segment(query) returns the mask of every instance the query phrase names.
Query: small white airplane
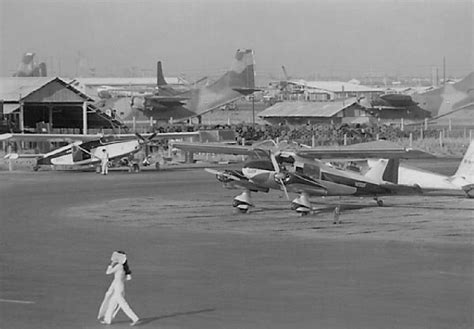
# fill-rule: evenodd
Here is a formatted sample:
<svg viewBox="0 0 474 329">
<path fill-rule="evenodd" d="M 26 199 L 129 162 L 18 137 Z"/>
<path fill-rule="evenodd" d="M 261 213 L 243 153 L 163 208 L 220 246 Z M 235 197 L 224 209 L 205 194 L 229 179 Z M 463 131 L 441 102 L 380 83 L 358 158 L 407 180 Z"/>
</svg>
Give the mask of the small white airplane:
<svg viewBox="0 0 474 329">
<path fill-rule="evenodd" d="M 82 166 L 96 166 L 101 162 L 104 149 L 107 153 L 111 165 L 116 164 L 131 166 L 134 171 L 138 171 L 139 167 L 138 163 L 133 160 L 133 155 L 139 151 L 144 145 L 145 157 L 143 165 L 149 165 L 148 158 L 148 145 L 155 139 L 182 138 L 199 136 L 199 132 L 178 132 L 174 133 L 132 134 L 113 135 L 105 136 L 100 135 L 52 134 L 4 134 L 0 135 L 0 141 L 28 141 L 32 142 L 59 141 L 67 141 L 71 143 L 44 154 L 22 154 L 10 153 L 4 157 L 9 159 L 26 158 L 35 158 L 37 162 L 33 169 L 38 170 L 40 166 L 69 166 L 73 167 Z"/>
</svg>

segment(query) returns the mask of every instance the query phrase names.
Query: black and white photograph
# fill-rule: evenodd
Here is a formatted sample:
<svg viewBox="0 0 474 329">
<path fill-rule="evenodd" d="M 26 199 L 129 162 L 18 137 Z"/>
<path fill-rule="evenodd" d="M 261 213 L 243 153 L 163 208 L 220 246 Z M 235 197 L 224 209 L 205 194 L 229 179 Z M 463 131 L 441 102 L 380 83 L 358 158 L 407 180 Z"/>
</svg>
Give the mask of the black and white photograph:
<svg viewBox="0 0 474 329">
<path fill-rule="evenodd" d="M 180 329 L 474 329 L 474 1 L 465 0 L 0 0 L 0 329 L 117 329 L 130 327 Z"/>
</svg>

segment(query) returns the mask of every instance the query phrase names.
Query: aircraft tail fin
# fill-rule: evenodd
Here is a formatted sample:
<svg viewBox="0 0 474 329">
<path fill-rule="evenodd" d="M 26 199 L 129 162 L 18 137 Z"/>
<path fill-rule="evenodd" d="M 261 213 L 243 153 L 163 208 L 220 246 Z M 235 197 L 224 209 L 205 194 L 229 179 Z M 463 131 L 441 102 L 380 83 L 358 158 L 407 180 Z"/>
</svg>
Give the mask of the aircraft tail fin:
<svg viewBox="0 0 474 329">
<path fill-rule="evenodd" d="M 236 53 L 230 69 L 220 78 L 208 87 L 216 91 L 229 88 L 239 92 L 245 95 L 250 94 L 255 91 L 254 52 L 250 49 L 239 49 Z"/>
<path fill-rule="evenodd" d="M 387 182 L 396 183 L 398 182 L 398 166 L 399 164 L 397 159 L 378 159 L 370 168 L 365 174 L 365 178 L 366 177 L 375 181 L 379 182 L 383 181 Z"/>
<path fill-rule="evenodd" d="M 158 87 L 167 85 L 167 83 L 165 79 L 163 74 L 162 65 L 161 61 L 158 61 L 157 64 L 157 85 Z"/>
<path fill-rule="evenodd" d="M 469 181 L 474 182 L 474 140 L 472 141 L 471 141 L 469 146 L 456 172 L 453 177 L 462 177 Z"/>
</svg>

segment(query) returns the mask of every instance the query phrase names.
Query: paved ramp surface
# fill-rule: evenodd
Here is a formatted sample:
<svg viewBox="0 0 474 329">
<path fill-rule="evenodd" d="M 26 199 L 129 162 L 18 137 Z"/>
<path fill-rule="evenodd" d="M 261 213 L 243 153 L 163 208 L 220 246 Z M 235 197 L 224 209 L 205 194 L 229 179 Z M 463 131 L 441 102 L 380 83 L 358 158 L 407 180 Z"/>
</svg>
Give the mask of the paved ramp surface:
<svg viewBox="0 0 474 329">
<path fill-rule="evenodd" d="M 141 318 L 143 328 L 362 328 L 473 328 L 474 269 L 472 239 L 450 242 L 371 239 L 355 238 L 325 237 L 321 229 L 316 236 L 293 234 L 300 226 L 288 232 L 272 229 L 272 219 L 299 220 L 286 207 L 273 200 L 274 209 L 265 215 L 263 211 L 248 215 L 234 215 L 229 206 L 236 191 L 223 191 L 214 178 L 199 170 L 131 173 L 113 172 L 105 177 L 91 173 L 52 172 L 0 174 L 1 225 L 0 270 L 0 328 L 104 328 L 96 319 L 98 307 L 111 279 L 105 272 L 111 252 L 116 249 L 127 250 L 134 279 L 126 284 L 127 300 Z M 314 222 L 313 226 L 330 228 L 332 218 L 322 215 L 304 220 Z M 186 219 L 173 226 L 188 203 L 196 206 L 194 219 L 186 212 Z M 121 312 L 109 328 L 127 328 L 130 322 Z M 360 223 L 367 216 L 381 216 L 378 208 L 360 215 Z M 466 214 L 452 209 L 437 209 L 440 214 Z M 263 221 L 255 232 L 251 231 L 252 224 L 258 225 L 259 215 Z M 147 203 L 146 220 L 141 220 L 145 212 L 138 210 Z M 145 201 L 156 204 L 156 221 L 153 221 L 153 206 Z M 398 208 L 387 208 L 393 216 Z M 235 229 L 240 224 L 247 229 L 240 231 Z M 214 222 L 221 225 L 214 230 Z M 308 231 L 304 224 L 300 230 Z"/>
</svg>

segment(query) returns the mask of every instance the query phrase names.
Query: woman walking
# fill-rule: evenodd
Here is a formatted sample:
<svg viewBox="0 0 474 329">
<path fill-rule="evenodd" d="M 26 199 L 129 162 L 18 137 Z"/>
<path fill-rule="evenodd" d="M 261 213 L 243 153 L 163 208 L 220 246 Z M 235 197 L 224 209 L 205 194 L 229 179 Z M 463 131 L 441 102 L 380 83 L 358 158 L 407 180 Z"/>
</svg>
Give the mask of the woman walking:
<svg viewBox="0 0 474 329">
<path fill-rule="evenodd" d="M 127 261 L 126 254 L 122 251 L 114 251 L 111 258 L 111 264 L 107 267 L 106 274 L 114 274 L 114 278 L 109 288 L 106 293 L 100 308 L 98 316 L 99 321 L 102 317 L 101 323 L 106 324 L 111 324 L 112 320 L 121 308 L 127 316 L 132 320 L 131 326 L 138 324 L 139 318 L 130 307 L 124 297 L 125 295 L 125 280 L 131 280 L 131 272 Z"/>
</svg>

